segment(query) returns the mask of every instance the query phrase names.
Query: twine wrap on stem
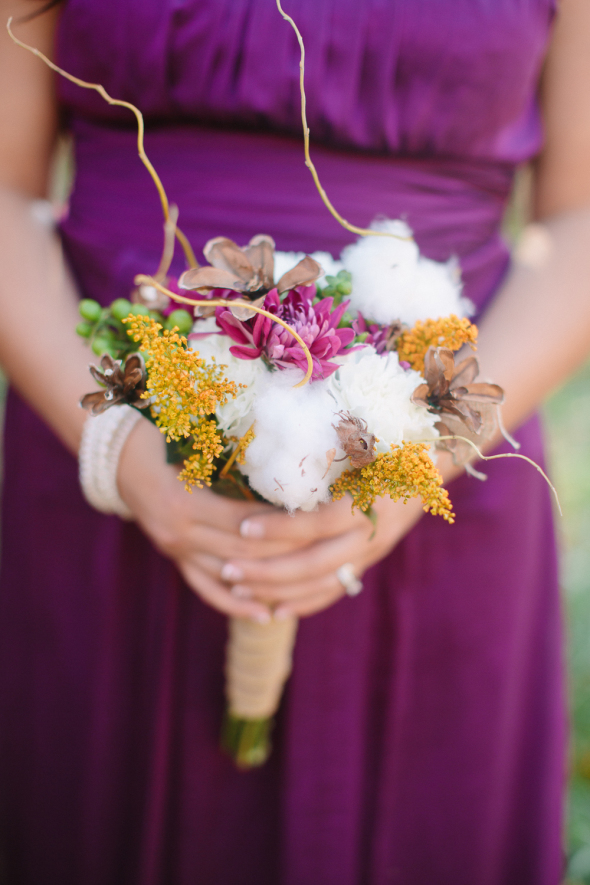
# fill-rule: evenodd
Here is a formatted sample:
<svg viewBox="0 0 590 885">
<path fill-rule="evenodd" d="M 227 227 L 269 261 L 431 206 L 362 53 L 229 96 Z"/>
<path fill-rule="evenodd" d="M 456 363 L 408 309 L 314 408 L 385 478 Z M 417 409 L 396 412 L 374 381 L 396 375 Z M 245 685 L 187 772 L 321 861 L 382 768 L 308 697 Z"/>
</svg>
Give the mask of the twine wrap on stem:
<svg viewBox="0 0 590 885">
<path fill-rule="evenodd" d="M 242 618 L 230 618 L 226 666 L 226 692 L 230 712 L 236 717 L 248 719 L 270 718 L 277 710 L 283 686 L 291 671 L 292 653 L 297 627 L 297 620 L 293 618 L 261 624 Z"/>
<path fill-rule="evenodd" d="M 222 744 L 240 768 L 248 768 L 263 764 L 270 753 L 270 731 L 272 719 L 278 708 L 284 685 L 291 671 L 293 649 L 297 632 L 298 620 L 294 618 L 262 624 L 239 618 L 230 618 L 226 658 L 226 696 L 228 704 L 228 711 L 223 729 Z"/>
</svg>

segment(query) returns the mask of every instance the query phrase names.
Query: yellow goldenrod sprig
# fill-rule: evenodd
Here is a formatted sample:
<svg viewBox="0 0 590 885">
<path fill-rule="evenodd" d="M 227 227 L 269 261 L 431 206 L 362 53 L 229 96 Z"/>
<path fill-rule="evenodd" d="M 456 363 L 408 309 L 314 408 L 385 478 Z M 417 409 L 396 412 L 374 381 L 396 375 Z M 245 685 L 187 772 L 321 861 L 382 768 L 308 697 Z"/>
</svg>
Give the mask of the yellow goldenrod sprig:
<svg viewBox="0 0 590 885">
<path fill-rule="evenodd" d="M 146 284 L 152 286 L 178 303 L 185 304 L 198 308 L 219 306 L 234 307 L 244 307 L 268 318 L 285 328 L 295 339 L 301 347 L 306 357 L 307 369 L 303 379 L 293 386 L 297 388 L 308 383 L 313 373 L 313 361 L 308 347 L 296 330 L 283 320 L 270 312 L 248 301 L 231 301 L 223 299 L 209 299 L 205 301 L 184 296 L 172 291 L 159 283 L 155 278 L 141 274 L 137 274 L 134 281 L 136 285 Z"/>
<path fill-rule="evenodd" d="M 123 322 L 129 323 L 128 334 L 138 343 L 146 358 L 147 380 L 144 398 L 153 398 L 152 413 L 158 426 L 166 435 L 168 441 L 194 436 L 198 438 L 199 428 L 207 423 L 199 420 L 213 414 L 217 406 L 225 404 L 230 397 L 234 398 L 238 391 L 238 385 L 224 377 L 223 367 L 214 363 L 208 364 L 194 351 L 187 349 L 187 340 L 176 331 L 163 330 L 162 326 L 150 317 L 129 315 Z"/>
<path fill-rule="evenodd" d="M 442 487 L 442 478 L 428 453 L 426 443 L 403 442 L 401 446 L 392 445 L 388 453 L 378 453 L 374 461 L 364 467 L 346 470 L 331 486 L 333 500 L 339 500 L 349 491 L 353 500 L 353 506 L 365 512 L 371 508 L 377 498 L 388 494 L 393 500 L 407 500 L 418 496 L 422 498 L 424 510 L 435 515 L 440 515 L 449 523 L 454 523 L 454 515 L 447 490 Z"/>
<path fill-rule="evenodd" d="M 245 462 L 246 450 L 255 437 L 254 426 L 252 425 L 240 440 L 239 443 L 239 451 L 235 461 L 242 466 Z"/>
<path fill-rule="evenodd" d="M 183 469 L 178 476 L 179 480 L 184 481 L 186 490 L 191 492 L 194 485 L 200 488 L 204 485 L 210 486 L 213 472 L 215 468 L 215 460 L 223 451 L 225 442 L 214 420 L 202 420 L 192 432 L 195 439 L 193 446 L 195 453 L 185 460 Z"/>
<path fill-rule="evenodd" d="M 418 320 L 411 329 L 401 334 L 397 340 L 396 346 L 399 359 L 410 363 L 411 368 L 422 373 L 424 369 L 424 358 L 429 347 L 445 347 L 455 351 L 459 350 L 464 344 L 469 343 L 474 350 L 477 340 L 477 327 L 466 318 L 460 318 L 455 315 L 450 315 L 436 320 L 430 319 L 423 321 Z"/>
</svg>

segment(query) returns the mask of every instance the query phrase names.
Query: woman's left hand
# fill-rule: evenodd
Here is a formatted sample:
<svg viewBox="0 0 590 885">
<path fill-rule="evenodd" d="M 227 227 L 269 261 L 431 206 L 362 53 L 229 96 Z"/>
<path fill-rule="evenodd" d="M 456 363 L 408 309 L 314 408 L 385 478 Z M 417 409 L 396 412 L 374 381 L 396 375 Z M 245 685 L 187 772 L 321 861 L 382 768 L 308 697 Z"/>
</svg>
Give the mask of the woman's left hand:
<svg viewBox="0 0 590 885">
<path fill-rule="evenodd" d="M 351 513 L 351 499 L 347 497 L 310 513 L 298 512 L 293 516 L 279 512 L 248 519 L 241 526 L 241 534 L 246 538 L 272 540 L 292 540 L 303 545 L 296 552 L 266 559 L 231 559 L 221 566 L 221 578 L 232 585 L 233 594 L 243 599 L 256 599 L 265 603 L 274 611 L 275 618 L 310 615 L 327 607 L 345 594 L 345 588 L 335 573 L 344 564 L 350 564 L 355 575 L 360 578 L 366 569 L 386 556 L 419 519 L 423 512 L 421 499 L 413 499 L 405 503 L 382 498 L 375 503 L 374 509 L 378 516 L 376 530 L 368 518 L 359 511 Z"/>
</svg>

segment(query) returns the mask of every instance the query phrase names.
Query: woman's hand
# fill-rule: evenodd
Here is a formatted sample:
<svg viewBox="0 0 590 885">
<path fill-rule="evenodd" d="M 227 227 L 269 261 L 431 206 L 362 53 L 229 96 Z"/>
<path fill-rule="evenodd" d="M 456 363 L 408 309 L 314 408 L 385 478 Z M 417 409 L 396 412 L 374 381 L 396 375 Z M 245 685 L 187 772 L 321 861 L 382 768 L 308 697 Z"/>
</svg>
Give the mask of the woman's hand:
<svg viewBox="0 0 590 885">
<path fill-rule="evenodd" d="M 271 615 L 265 602 L 237 597 L 221 579 L 222 566 L 229 558 L 249 563 L 256 558 L 267 558 L 272 562 L 274 557 L 290 554 L 302 546 L 302 539 L 296 534 L 250 540 L 240 534 L 240 525 L 255 518 L 264 519 L 266 524 L 275 517 L 276 510 L 269 505 L 237 501 L 219 496 L 207 489 L 196 489 L 189 495 L 178 478 L 178 468 L 165 463 L 163 436 L 151 422 L 143 419 L 135 426 L 124 447 L 119 464 L 118 483 L 120 494 L 142 528 L 159 550 L 173 560 L 191 588 L 211 606 L 228 615 L 251 618 L 260 622 L 269 622 Z"/>
<path fill-rule="evenodd" d="M 250 539 L 250 543 L 291 543 L 297 548 L 292 551 L 260 559 L 252 557 L 232 557 L 221 570 L 222 577 L 233 584 L 232 594 L 242 600 L 259 600 L 273 609 L 275 618 L 310 615 L 329 606 L 344 594 L 345 590 L 335 573 L 343 564 L 350 563 L 357 577 L 361 577 L 365 570 L 388 554 L 418 520 L 423 513 L 421 499 L 413 499 L 405 503 L 382 499 L 373 506 L 378 515 L 376 531 L 366 516 L 358 511 L 351 513 L 351 499 L 347 497 L 310 513 L 297 512 L 294 516 L 279 512 L 252 513 L 241 526 L 241 534 Z"/>
</svg>

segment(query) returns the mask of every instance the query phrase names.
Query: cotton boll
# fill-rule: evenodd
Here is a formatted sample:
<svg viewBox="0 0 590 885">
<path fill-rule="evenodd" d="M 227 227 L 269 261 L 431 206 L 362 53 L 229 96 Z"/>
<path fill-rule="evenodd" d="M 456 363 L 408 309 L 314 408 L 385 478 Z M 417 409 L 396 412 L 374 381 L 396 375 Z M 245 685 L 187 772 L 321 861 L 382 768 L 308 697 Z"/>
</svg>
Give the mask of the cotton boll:
<svg viewBox="0 0 590 885">
<path fill-rule="evenodd" d="M 194 328 L 196 334 L 210 333 L 206 337 L 189 339 L 192 349 L 198 352 L 200 357 L 210 362 L 214 358 L 217 364 L 225 366 L 224 373 L 228 380 L 246 386 L 239 388 L 235 399 L 229 398 L 225 405 L 216 407 L 216 415 L 219 426 L 226 436 L 242 437 L 253 423 L 252 410 L 254 399 L 256 395 L 256 383 L 259 377 L 271 373 L 260 359 L 252 360 L 237 359 L 228 350 L 234 343 L 228 336 L 220 334 L 214 316 L 197 322 Z"/>
<path fill-rule="evenodd" d="M 352 292 L 350 298 L 352 310 L 361 312 L 364 316 L 382 324 L 389 324 L 400 318 L 405 305 L 411 300 L 415 285 L 419 255 L 418 247 L 412 239 L 402 239 L 385 236 L 366 236 L 344 249 L 341 256 L 344 268 L 352 274 Z M 385 219 L 373 223 L 370 229 L 393 233 L 398 237 L 409 238 L 413 233 L 404 222 Z"/>
<path fill-rule="evenodd" d="M 274 277 L 277 282 L 282 275 L 295 266 L 298 262 L 304 258 L 307 253 L 299 252 L 275 252 L 275 266 Z M 319 251 L 310 254 L 310 257 L 317 261 L 322 268 L 323 273 L 317 280 L 322 281 L 326 275 L 336 275 L 343 267 L 342 262 L 336 259 L 328 252 Z"/>
<path fill-rule="evenodd" d="M 343 251 L 342 256 L 345 267 L 352 275 L 351 307 L 376 322 L 386 324 L 398 320 L 412 327 L 417 320 L 436 319 L 453 314 L 462 317 L 473 313 L 473 304 L 461 296 L 461 279 L 457 261 L 452 259 L 445 263 L 436 262 L 421 256 L 415 242 L 382 237 L 365 237 Z M 372 223 L 371 229 L 387 231 L 402 236 L 411 236 L 411 229 L 404 222 L 385 220 Z"/>
<path fill-rule="evenodd" d="M 320 503 L 330 501 L 329 487 L 347 466 L 346 462 L 329 463 L 328 452 L 332 449 L 338 449 L 338 438 L 333 424 L 337 423 L 337 414 L 341 406 L 330 394 L 329 381 L 317 381 L 298 388 L 292 386 L 301 380 L 301 372 L 286 370 L 272 373 L 258 379 L 253 412 L 255 420 L 255 437 L 246 450 L 244 464 L 240 468 L 248 477 L 251 487 L 269 501 L 293 511 L 297 509 L 312 510 Z"/>
<path fill-rule="evenodd" d="M 350 354 L 338 370 L 328 380 L 336 397 L 352 415 L 365 421 L 370 432 L 378 438 L 376 446 L 377 451 L 388 452 L 391 444 L 400 445 L 403 441 L 434 440 L 439 435 L 433 426 L 438 419 L 424 408 L 411 402 L 411 395 L 423 380 L 419 373 L 401 368 L 396 352 L 380 355 L 371 347 L 367 346 Z"/>
<path fill-rule="evenodd" d="M 474 312 L 474 307 L 469 300 L 461 296 L 462 286 L 457 262 L 453 259 L 445 263 L 437 262 L 421 257 L 418 263 L 413 293 L 400 319 L 408 325 L 413 325 L 417 320 L 438 319 L 453 314 L 460 317 L 469 316 Z"/>
</svg>

